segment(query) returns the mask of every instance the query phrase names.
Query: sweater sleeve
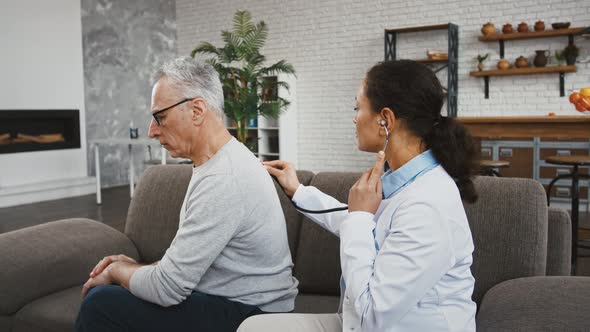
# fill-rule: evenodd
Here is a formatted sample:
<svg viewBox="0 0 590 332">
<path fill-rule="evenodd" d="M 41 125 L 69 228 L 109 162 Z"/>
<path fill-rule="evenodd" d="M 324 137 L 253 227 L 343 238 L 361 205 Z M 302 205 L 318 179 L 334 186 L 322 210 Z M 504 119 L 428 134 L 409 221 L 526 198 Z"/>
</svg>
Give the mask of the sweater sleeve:
<svg viewBox="0 0 590 332">
<path fill-rule="evenodd" d="M 140 267 L 132 276 L 130 282 L 130 292 L 142 299 L 165 307 L 180 303 L 194 290 L 201 278 L 238 230 L 245 215 L 245 207 L 241 203 L 242 195 L 233 175 L 213 175 L 203 178 L 187 196 L 185 220 L 181 224 L 172 243 L 158 265 Z"/>
</svg>

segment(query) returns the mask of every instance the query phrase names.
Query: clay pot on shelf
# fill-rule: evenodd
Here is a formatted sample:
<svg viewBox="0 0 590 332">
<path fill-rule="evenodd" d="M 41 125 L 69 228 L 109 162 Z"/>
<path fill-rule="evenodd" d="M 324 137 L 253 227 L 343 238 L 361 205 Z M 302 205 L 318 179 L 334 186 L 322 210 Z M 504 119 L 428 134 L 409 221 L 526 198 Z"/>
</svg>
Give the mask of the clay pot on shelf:
<svg viewBox="0 0 590 332">
<path fill-rule="evenodd" d="M 522 33 L 527 32 L 529 31 L 528 24 L 524 22 L 523 22 L 519 24 L 517 30 Z"/>
<path fill-rule="evenodd" d="M 536 50 L 536 55 L 534 59 L 534 63 L 535 67 L 545 67 L 547 63 L 548 59 L 549 51 L 547 50 Z"/>
<path fill-rule="evenodd" d="M 478 71 L 483 71 L 485 67 L 483 63 L 479 63 L 477 67 L 478 69 Z"/>
<path fill-rule="evenodd" d="M 545 29 L 545 23 L 541 20 L 540 20 L 536 22 L 534 26 L 534 31 L 544 31 Z"/>
<path fill-rule="evenodd" d="M 505 34 L 509 34 L 514 32 L 513 28 L 511 24 L 508 23 L 503 26 L 502 31 Z"/>
<path fill-rule="evenodd" d="M 501 70 L 506 70 L 510 68 L 510 62 L 508 60 L 504 59 L 500 59 L 497 64 L 497 68 Z"/>
<path fill-rule="evenodd" d="M 520 57 L 516 59 L 515 64 L 516 67 L 519 68 L 525 68 L 529 66 L 529 62 L 528 59 L 523 56 L 520 56 Z"/>
<path fill-rule="evenodd" d="M 481 30 L 482 34 L 487 36 L 488 35 L 494 34 L 496 31 L 495 25 L 489 22 L 485 24 L 484 24 Z"/>
<path fill-rule="evenodd" d="M 557 30 L 560 29 L 565 29 L 569 28 L 570 24 L 570 22 L 556 22 L 551 24 L 553 29 Z"/>
</svg>

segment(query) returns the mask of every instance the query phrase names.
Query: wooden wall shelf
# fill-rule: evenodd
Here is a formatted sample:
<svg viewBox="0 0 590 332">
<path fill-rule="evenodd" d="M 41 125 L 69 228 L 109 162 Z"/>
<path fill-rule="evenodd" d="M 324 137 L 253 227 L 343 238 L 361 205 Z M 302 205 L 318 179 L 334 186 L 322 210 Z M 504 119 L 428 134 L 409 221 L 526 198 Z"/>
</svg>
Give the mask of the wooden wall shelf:
<svg viewBox="0 0 590 332">
<path fill-rule="evenodd" d="M 529 39 L 534 38 L 538 38 L 558 36 L 565 36 L 582 34 L 582 32 L 587 28 L 571 28 L 567 29 L 563 29 L 538 31 L 525 32 L 525 33 L 516 32 L 507 34 L 501 33 L 496 33 L 491 35 L 483 36 L 479 36 L 479 41 L 486 42 L 493 42 L 503 40 Z"/>
<path fill-rule="evenodd" d="M 569 66 L 560 66 L 538 67 L 520 68 L 516 68 L 504 70 L 492 70 L 478 71 L 470 72 L 470 76 L 477 77 L 502 76 L 521 75 L 534 74 L 553 73 L 557 73 L 576 72 L 578 68 L 574 65 Z"/>
<path fill-rule="evenodd" d="M 449 28 L 449 24 L 438 24 L 440 25 L 419 26 L 415 27 L 411 27 L 394 29 L 385 29 L 386 34 L 387 33 L 403 33 L 418 32 L 425 31 L 440 30 L 444 30 Z"/>
<path fill-rule="evenodd" d="M 559 88 L 561 97 L 565 97 L 564 79 L 564 73 L 575 72 L 577 70 L 574 64 L 569 66 L 557 66 L 543 67 L 519 68 L 504 70 L 496 70 L 478 71 L 470 72 L 470 76 L 477 77 L 483 77 L 485 81 L 485 99 L 489 99 L 489 76 L 496 76 L 525 75 L 552 73 L 559 73 Z M 504 60 L 504 40 L 513 40 L 539 38 L 544 38 L 560 36 L 567 36 L 569 45 L 574 45 L 574 35 L 581 35 L 590 28 L 586 27 L 577 27 L 575 28 L 526 32 L 523 33 L 517 32 L 507 34 L 501 33 L 496 33 L 485 36 L 480 36 L 478 39 L 483 42 L 499 42 L 500 54 L 500 58 Z"/>
<path fill-rule="evenodd" d="M 525 75 L 555 73 L 559 73 L 559 81 L 560 97 L 565 95 L 564 79 L 565 73 L 576 72 L 578 68 L 574 65 L 570 66 L 559 66 L 539 67 L 517 68 L 502 70 L 491 70 L 470 72 L 470 76 L 477 77 L 483 77 L 485 85 L 484 89 L 485 98 L 489 99 L 489 78 L 492 76 L 502 76 Z"/>
<path fill-rule="evenodd" d="M 505 49 L 504 41 L 507 40 L 532 39 L 535 38 L 544 38 L 560 36 L 568 36 L 568 44 L 571 45 L 574 43 L 574 35 L 581 35 L 589 28 L 578 27 L 576 28 L 549 30 L 542 31 L 534 32 L 536 31 L 522 33 L 516 32 L 507 34 L 501 33 L 496 33 L 491 35 L 483 36 L 479 36 L 479 41 L 486 42 L 492 42 L 499 41 L 499 48 L 500 58 L 504 58 L 504 47 Z"/>
<path fill-rule="evenodd" d="M 448 61 L 448 59 L 417 59 L 419 60 L 414 60 L 414 61 L 422 63 L 447 63 Z"/>
</svg>

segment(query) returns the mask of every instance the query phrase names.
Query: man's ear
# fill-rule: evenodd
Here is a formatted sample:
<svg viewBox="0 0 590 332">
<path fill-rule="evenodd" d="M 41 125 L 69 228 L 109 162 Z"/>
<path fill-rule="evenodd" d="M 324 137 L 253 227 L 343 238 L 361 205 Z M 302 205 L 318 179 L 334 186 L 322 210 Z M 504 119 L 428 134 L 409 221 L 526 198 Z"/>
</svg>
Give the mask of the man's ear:
<svg viewBox="0 0 590 332">
<path fill-rule="evenodd" d="M 190 103 L 191 116 L 192 122 L 196 125 L 200 125 L 203 123 L 208 106 L 204 99 L 200 98 L 194 98 Z"/>
</svg>

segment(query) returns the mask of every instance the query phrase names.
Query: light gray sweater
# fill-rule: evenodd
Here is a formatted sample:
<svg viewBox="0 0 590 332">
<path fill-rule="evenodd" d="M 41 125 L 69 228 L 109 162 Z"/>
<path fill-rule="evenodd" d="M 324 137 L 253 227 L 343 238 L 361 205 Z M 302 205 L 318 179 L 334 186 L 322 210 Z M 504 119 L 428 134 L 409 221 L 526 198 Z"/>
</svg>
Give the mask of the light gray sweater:
<svg viewBox="0 0 590 332">
<path fill-rule="evenodd" d="M 257 306 L 266 312 L 284 312 L 293 310 L 298 282 L 292 275 L 292 262 L 289 249 L 284 215 L 272 180 L 258 159 L 242 144 L 232 137 L 207 163 L 195 168 L 180 213 L 179 228 L 172 243 L 159 263 L 152 266 L 144 266 L 135 271 L 130 280 L 130 291 L 137 297 L 162 306 L 171 306 L 181 302 L 194 291 L 225 297 L 230 300 Z"/>
</svg>

